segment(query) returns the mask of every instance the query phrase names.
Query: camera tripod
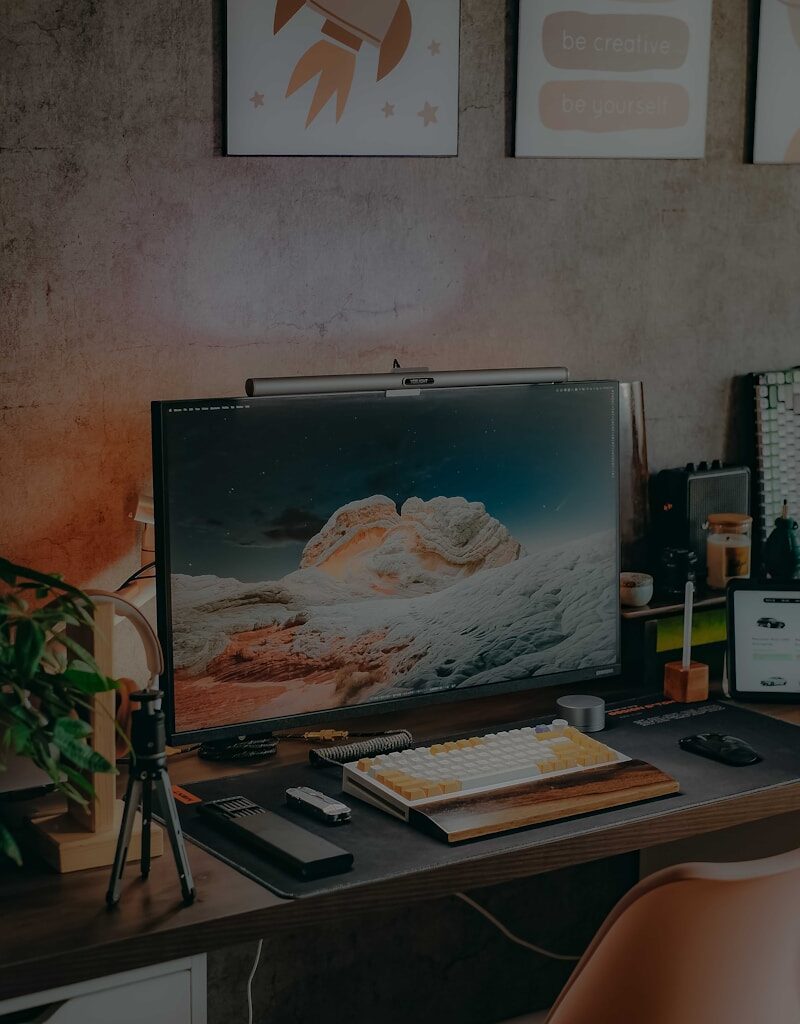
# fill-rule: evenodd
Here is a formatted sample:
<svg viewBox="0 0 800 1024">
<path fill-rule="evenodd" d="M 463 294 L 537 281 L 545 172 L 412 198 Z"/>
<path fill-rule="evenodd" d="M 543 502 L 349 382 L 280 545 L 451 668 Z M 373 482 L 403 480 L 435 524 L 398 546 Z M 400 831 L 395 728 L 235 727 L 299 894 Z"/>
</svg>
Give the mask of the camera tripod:
<svg viewBox="0 0 800 1024">
<path fill-rule="evenodd" d="M 128 782 L 124 802 L 124 811 L 106 901 L 110 907 L 119 903 L 121 881 L 128 853 L 136 815 L 141 805 L 142 815 L 141 848 L 140 866 L 142 879 L 147 879 L 150 869 L 150 848 L 153 801 L 154 796 L 166 829 L 177 868 L 184 902 L 187 906 L 194 901 L 195 891 L 193 879 L 184 844 L 182 832 L 166 766 L 166 739 L 164 714 L 160 706 L 162 694 L 156 690 L 144 690 L 130 694 L 130 700 L 139 706 L 133 711 L 131 729 L 131 753 Z"/>
</svg>

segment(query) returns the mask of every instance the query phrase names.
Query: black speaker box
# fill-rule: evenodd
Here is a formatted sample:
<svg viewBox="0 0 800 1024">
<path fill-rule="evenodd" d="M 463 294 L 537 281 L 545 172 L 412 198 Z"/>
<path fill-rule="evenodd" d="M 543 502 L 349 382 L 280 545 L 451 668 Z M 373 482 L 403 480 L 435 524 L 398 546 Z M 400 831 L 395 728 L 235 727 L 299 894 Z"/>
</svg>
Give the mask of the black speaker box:
<svg viewBox="0 0 800 1024">
<path fill-rule="evenodd" d="M 720 513 L 750 514 L 751 500 L 751 475 L 749 467 L 728 467 L 716 461 L 711 463 L 690 464 L 681 469 L 670 469 L 659 472 L 653 479 L 652 488 L 653 527 L 657 553 L 667 548 L 679 548 L 693 550 L 698 556 L 698 577 L 704 580 L 706 573 L 706 525 L 709 515 Z"/>
</svg>

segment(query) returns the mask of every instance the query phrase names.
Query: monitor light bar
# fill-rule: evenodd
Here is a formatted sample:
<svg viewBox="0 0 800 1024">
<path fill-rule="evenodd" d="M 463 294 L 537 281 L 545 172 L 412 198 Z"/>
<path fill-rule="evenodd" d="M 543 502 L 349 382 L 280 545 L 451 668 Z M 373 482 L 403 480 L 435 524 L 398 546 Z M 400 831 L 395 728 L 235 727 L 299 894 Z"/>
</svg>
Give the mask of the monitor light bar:
<svg viewBox="0 0 800 1024">
<path fill-rule="evenodd" d="M 248 397 L 267 397 L 387 391 L 389 393 L 405 390 L 413 391 L 498 385 L 521 385 L 566 383 L 569 379 L 568 369 L 561 367 L 547 368 L 458 371 L 427 371 L 403 370 L 381 374 L 360 374 L 305 377 L 251 378 L 246 381 L 245 388 Z"/>
</svg>

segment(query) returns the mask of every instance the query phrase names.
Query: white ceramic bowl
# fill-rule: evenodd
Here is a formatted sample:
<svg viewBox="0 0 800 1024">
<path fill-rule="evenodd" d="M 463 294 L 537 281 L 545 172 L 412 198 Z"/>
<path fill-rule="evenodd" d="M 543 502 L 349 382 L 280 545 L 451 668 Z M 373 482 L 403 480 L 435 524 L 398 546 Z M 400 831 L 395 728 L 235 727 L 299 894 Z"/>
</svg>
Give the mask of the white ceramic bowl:
<svg viewBox="0 0 800 1024">
<path fill-rule="evenodd" d="M 643 573 L 623 572 L 620 576 L 620 599 L 622 604 L 627 607 L 642 608 L 649 604 L 653 596 L 654 588 L 654 581 L 652 576 Z"/>
</svg>

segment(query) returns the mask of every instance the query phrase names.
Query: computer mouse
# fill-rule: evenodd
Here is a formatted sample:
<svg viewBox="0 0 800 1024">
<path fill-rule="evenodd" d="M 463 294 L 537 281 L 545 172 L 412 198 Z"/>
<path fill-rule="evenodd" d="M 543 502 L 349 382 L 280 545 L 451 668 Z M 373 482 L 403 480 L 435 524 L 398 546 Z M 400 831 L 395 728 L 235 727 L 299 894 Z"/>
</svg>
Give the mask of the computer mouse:
<svg viewBox="0 0 800 1024">
<path fill-rule="evenodd" d="M 682 749 L 692 753 L 700 755 L 730 766 L 741 767 L 755 764 L 762 761 L 762 757 L 746 742 L 733 736 L 711 733 L 683 738 L 679 743 Z"/>
</svg>

